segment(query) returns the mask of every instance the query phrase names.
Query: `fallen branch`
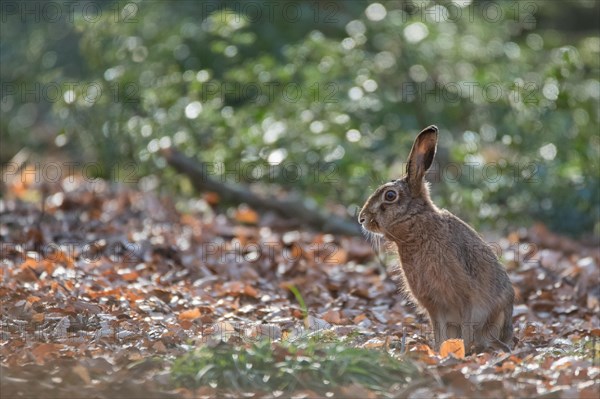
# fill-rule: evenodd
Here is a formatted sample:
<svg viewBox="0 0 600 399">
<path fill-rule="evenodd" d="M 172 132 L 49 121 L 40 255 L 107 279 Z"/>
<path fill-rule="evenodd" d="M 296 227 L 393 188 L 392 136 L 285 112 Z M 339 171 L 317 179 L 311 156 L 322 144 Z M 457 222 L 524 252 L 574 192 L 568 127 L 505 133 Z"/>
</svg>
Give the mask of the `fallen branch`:
<svg viewBox="0 0 600 399">
<path fill-rule="evenodd" d="M 244 186 L 223 183 L 209 177 L 204 166 L 189 158 L 174 148 L 168 148 L 161 151 L 166 160 L 174 169 L 188 177 L 195 189 L 201 192 L 216 192 L 224 201 L 239 204 L 246 204 L 258 212 L 273 211 L 286 218 L 297 220 L 317 230 L 328 233 L 350 235 L 361 235 L 359 225 L 348 220 L 332 214 L 327 214 L 317 209 L 309 209 L 302 201 L 294 200 L 280 200 L 273 198 L 267 198 L 254 193 Z"/>
</svg>

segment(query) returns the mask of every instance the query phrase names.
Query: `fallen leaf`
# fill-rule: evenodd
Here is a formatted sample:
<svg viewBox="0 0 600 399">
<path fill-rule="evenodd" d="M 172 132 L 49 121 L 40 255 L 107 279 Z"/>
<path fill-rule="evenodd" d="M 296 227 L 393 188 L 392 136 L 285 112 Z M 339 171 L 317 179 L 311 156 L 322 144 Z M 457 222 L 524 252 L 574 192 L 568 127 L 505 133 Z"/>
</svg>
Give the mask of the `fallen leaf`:
<svg viewBox="0 0 600 399">
<path fill-rule="evenodd" d="M 498 369 L 499 372 L 511 372 L 515 370 L 516 366 L 515 362 L 511 361 L 506 361 L 502 363 L 502 364 Z"/>
<path fill-rule="evenodd" d="M 31 350 L 31 353 L 34 357 L 37 364 L 42 365 L 52 356 L 50 355 L 56 355 L 60 349 L 62 349 L 64 346 L 60 344 L 48 343 L 41 343 Z"/>
<path fill-rule="evenodd" d="M 180 313 L 178 317 L 179 321 L 189 321 L 194 320 L 200 317 L 201 317 L 201 313 L 198 307 L 193 309 L 187 310 Z"/>
<path fill-rule="evenodd" d="M 348 255 L 346 250 L 339 246 L 335 246 L 326 256 L 324 260 L 324 263 L 329 264 L 342 264 L 346 262 L 348 258 Z"/>
<path fill-rule="evenodd" d="M 461 339 L 450 339 L 445 341 L 441 344 L 440 351 L 440 356 L 444 358 L 452 355 L 459 359 L 463 359 L 465 356 L 465 352 L 464 341 Z"/>
<path fill-rule="evenodd" d="M 36 323 L 41 323 L 43 322 L 45 318 L 45 314 L 43 313 L 37 313 L 32 316 L 32 321 Z"/>
<path fill-rule="evenodd" d="M 156 341 L 152 346 L 152 347 L 156 352 L 161 353 L 165 353 L 167 352 L 167 348 L 166 347 L 162 341 Z"/>
<path fill-rule="evenodd" d="M 427 356 L 431 356 L 431 357 L 435 356 L 435 353 L 428 345 L 424 344 L 420 344 L 413 348 L 412 351 L 425 353 Z"/>
<path fill-rule="evenodd" d="M 364 348 L 368 348 L 370 349 L 383 347 L 385 343 L 385 341 L 378 339 L 371 339 L 366 342 L 363 345 Z"/>
<path fill-rule="evenodd" d="M 139 278 L 139 274 L 137 272 L 133 271 L 131 272 L 125 273 L 120 275 L 123 280 L 130 282 L 137 280 Z"/>
<path fill-rule="evenodd" d="M 219 204 L 220 200 L 220 196 L 217 193 L 213 192 L 207 192 L 203 194 L 203 199 L 209 204 L 214 206 Z"/>
<path fill-rule="evenodd" d="M 330 310 L 325 313 L 321 316 L 321 318 L 329 323 L 334 324 L 341 324 L 342 319 L 341 319 L 339 311 L 335 311 L 330 309 Z"/>
<path fill-rule="evenodd" d="M 246 284 L 244 288 L 243 293 L 248 296 L 255 298 L 257 298 L 259 295 L 258 291 L 253 287 L 250 285 Z"/>
<path fill-rule="evenodd" d="M 235 213 L 235 219 L 239 222 L 247 224 L 257 224 L 259 220 L 258 213 L 246 206 L 240 206 Z"/>
</svg>

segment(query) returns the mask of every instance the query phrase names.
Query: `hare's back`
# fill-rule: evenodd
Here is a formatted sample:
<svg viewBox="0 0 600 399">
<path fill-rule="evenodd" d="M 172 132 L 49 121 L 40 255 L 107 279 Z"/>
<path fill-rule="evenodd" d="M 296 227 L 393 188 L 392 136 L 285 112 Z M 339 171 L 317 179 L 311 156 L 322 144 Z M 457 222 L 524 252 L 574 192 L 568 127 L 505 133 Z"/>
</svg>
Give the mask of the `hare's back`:
<svg viewBox="0 0 600 399">
<path fill-rule="evenodd" d="M 461 259 L 469 271 L 474 272 L 478 269 L 487 265 L 494 266 L 499 262 L 491 248 L 474 229 L 462 220 L 447 210 L 440 210 L 440 216 L 445 226 L 443 233 L 446 239 L 452 243 L 448 245 L 456 250 L 458 258 Z"/>
</svg>

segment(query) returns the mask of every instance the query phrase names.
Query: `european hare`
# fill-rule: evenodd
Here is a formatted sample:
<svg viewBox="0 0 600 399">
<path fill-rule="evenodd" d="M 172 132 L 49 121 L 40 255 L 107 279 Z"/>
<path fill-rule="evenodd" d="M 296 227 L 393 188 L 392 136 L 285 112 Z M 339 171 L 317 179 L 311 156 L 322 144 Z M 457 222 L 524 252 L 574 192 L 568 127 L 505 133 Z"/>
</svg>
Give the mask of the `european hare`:
<svg viewBox="0 0 600 399">
<path fill-rule="evenodd" d="M 436 348 L 444 341 L 451 338 L 463 338 L 467 351 L 479 351 L 491 348 L 501 348 L 509 352 L 512 345 L 512 317 L 514 292 L 507 273 L 490 248 L 471 227 L 450 212 L 436 207 L 430 199 L 428 184 L 424 180 L 425 174 L 432 164 L 436 150 L 438 131 L 436 126 L 429 126 L 421 132 L 415 140 L 407 164 L 407 174 L 404 178 L 387 183 L 378 188 L 367 200 L 359 215 L 359 223 L 367 230 L 381 235 L 396 244 L 401 264 L 399 270 L 404 290 L 413 301 L 427 311 L 433 328 Z"/>
</svg>

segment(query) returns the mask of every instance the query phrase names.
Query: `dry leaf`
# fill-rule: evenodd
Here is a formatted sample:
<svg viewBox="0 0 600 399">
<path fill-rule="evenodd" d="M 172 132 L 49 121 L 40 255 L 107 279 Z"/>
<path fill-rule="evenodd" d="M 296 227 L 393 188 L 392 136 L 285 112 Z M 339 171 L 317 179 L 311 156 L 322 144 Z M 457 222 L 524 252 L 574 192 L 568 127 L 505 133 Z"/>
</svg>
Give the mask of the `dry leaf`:
<svg viewBox="0 0 600 399">
<path fill-rule="evenodd" d="M 229 281 L 222 286 L 222 289 L 225 294 L 234 295 L 240 295 L 243 291 L 245 287 L 244 283 L 240 281 Z"/>
<path fill-rule="evenodd" d="M 220 200 L 220 196 L 217 193 L 213 192 L 207 192 L 203 194 L 203 196 L 204 200 L 209 204 L 214 206 L 219 204 Z"/>
<path fill-rule="evenodd" d="M 253 287 L 250 285 L 246 284 L 244 288 L 243 293 L 248 296 L 255 298 L 257 298 L 259 295 L 258 291 Z"/>
<path fill-rule="evenodd" d="M 461 339 L 450 339 L 445 341 L 441 344 L 440 351 L 440 356 L 443 358 L 448 357 L 450 354 L 459 359 L 463 359 L 465 356 L 465 352 L 464 341 Z"/>
<path fill-rule="evenodd" d="M 181 320 L 180 318 L 179 325 L 184 329 L 189 329 L 194 325 L 192 321 L 188 320 Z"/>
<path fill-rule="evenodd" d="M 64 265 L 69 268 L 72 268 L 74 265 L 74 260 L 63 251 L 62 250 L 59 250 L 47 255 L 47 261 L 53 263 L 60 263 Z"/>
<path fill-rule="evenodd" d="M 598 398 L 598 321 L 599 297 L 594 282 L 598 281 L 600 249 L 566 244 L 562 237 L 541 229 L 521 230 L 495 243 L 509 266 L 510 278 L 517 294 L 513 315 L 515 337 L 519 342 L 513 354 L 495 355 L 485 353 L 458 360 L 459 354 L 446 342 L 440 351 L 445 361 L 428 346 L 415 344 L 428 340 L 426 328 L 398 293 L 393 280 L 382 277 L 372 248 L 365 239 L 313 233 L 275 215 L 260 217 L 250 208 L 240 206 L 230 219 L 217 212 L 180 214 L 169 198 L 159 198 L 152 193 L 101 188 L 88 191 L 83 184 L 68 192 L 59 184 L 49 192 L 44 209 L 21 202 L 10 203 L 6 217 L 11 225 L 2 238 L 14 243 L 4 254 L 9 263 L 0 272 L 0 296 L 3 308 L 2 354 L 8 383 L 51 388 L 57 397 L 68 397 L 85 384 L 91 384 L 101 398 L 120 381 L 131 379 L 140 383 L 139 390 L 162 391 L 169 372 L 156 374 L 156 363 L 181 356 L 191 337 L 200 337 L 209 347 L 229 340 L 228 345 L 245 345 L 262 337 L 272 340 L 287 339 L 295 346 L 296 339 L 325 328 L 340 338 L 355 330 L 351 323 L 359 324 L 360 337 L 352 340 L 375 350 L 387 350 L 389 341 L 398 342 L 392 350 L 409 347 L 406 359 L 425 372 L 426 384 L 436 375 L 441 383 L 424 386 L 419 378 L 406 386 L 399 381 L 389 393 L 398 397 L 477 397 L 565 396 Z M 71 252 L 52 245 L 51 240 L 62 240 L 65 233 L 91 240 L 88 255 L 95 259 L 85 263 L 80 249 Z M 377 396 L 370 389 L 350 385 L 331 389 L 334 396 L 346 393 L 359 397 Z M 307 317 L 289 288 L 298 287 L 311 317 Z M 290 354 L 287 349 L 273 349 L 276 362 L 286 362 Z M 28 198 L 43 197 L 36 185 L 25 191 Z M 132 264 L 131 248 L 121 248 L 124 242 L 136 243 L 136 259 Z M 216 205 L 220 198 L 206 193 L 205 201 Z M 305 395 L 309 391 L 300 389 L 289 395 Z M 259 253 L 259 257 L 249 262 L 248 253 Z M 192 397 L 196 392 L 190 389 L 183 396 Z M 144 360 L 143 367 L 131 363 Z"/>
<path fill-rule="evenodd" d="M 195 308 L 193 309 L 187 310 L 180 313 L 178 317 L 179 321 L 185 321 L 185 320 L 189 321 L 194 320 L 202 316 L 199 308 Z"/>
<path fill-rule="evenodd" d="M 435 356 L 435 352 L 427 345 L 425 344 L 422 344 L 418 345 L 412 350 L 418 352 L 422 352 L 431 357 Z"/>
<path fill-rule="evenodd" d="M 41 343 L 31 350 L 31 354 L 33 355 L 35 359 L 37 364 L 42 365 L 52 356 L 57 354 L 59 350 L 63 348 L 64 346 L 60 344 L 48 343 Z"/>
<path fill-rule="evenodd" d="M 259 216 L 257 212 L 248 207 L 240 206 L 236 211 L 235 215 L 235 219 L 239 222 L 247 224 L 257 224 L 259 220 Z"/>
<path fill-rule="evenodd" d="M 501 367 L 499 367 L 499 372 L 511 372 L 515 370 L 516 366 L 516 364 L 512 361 L 506 361 L 502 363 Z"/>
<path fill-rule="evenodd" d="M 137 280 L 139 278 L 139 274 L 137 272 L 133 271 L 132 272 L 128 272 L 120 275 L 123 280 L 130 282 Z"/>
<path fill-rule="evenodd" d="M 43 313 L 35 313 L 32 317 L 32 321 L 36 323 L 41 323 L 43 322 L 45 318 L 45 314 Z"/>
<path fill-rule="evenodd" d="M 362 347 L 371 349 L 376 348 L 380 348 L 384 346 L 385 342 L 385 341 L 378 339 L 371 339 L 369 340 L 362 345 L 364 346 Z"/>
<path fill-rule="evenodd" d="M 342 320 L 340 316 L 340 312 L 336 310 L 331 310 L 331 309 L 325 313 L 321 316 L 321 318 L 329 323 L 334 324 L 341 324 Z"/>
<path fill-rule="evenodd" d="M 161 353 L 165 353 L 167 352 L 167 348 L 166 347 L 162 341 L 156 341 L 152 346 L 152 347 L 156 352 Z"/>
<path fill-rule="evenodd" d="M 348 258 L 348 255 L 346 250 L 339 246 L 335 246 L 326 256 L 324 260 L 324 263 L 329 264 L 342 264 L 346 262 Z"/>
</svg>

